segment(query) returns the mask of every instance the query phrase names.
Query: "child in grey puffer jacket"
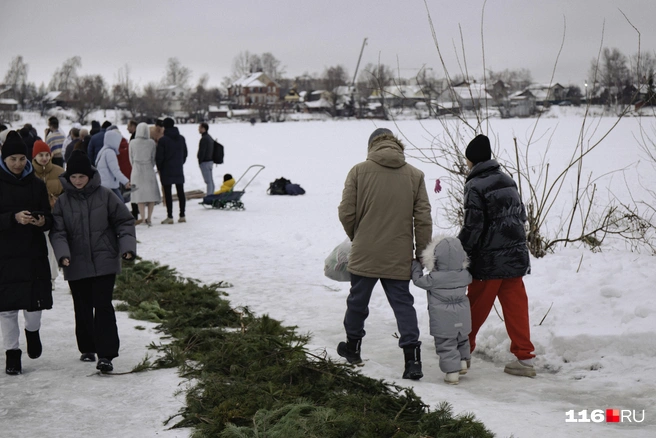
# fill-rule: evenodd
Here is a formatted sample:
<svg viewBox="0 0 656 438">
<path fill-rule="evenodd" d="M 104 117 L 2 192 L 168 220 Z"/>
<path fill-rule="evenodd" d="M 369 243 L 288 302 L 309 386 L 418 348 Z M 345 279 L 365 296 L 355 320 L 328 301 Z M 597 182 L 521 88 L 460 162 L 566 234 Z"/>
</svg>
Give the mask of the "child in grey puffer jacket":
<svg viewBox="0 0 656 438">
<path fill-rule="evenodd" d="M 430 334 L 434 337 L 436 350 L 440 358 L 439 364 L 442 371 L 446 373 L 445 382 L 451 384 L 459 384 L 459 374 L 466 374 L 471 356 L 468 336 L 471 331 L 471 314 L 469 301 L 466 295 L 467 287 L 473 279 L 467 268 L 469 261 L 460 241 L 456 238 L 439 236 L 434 238 L 422 254 L 422 260 L 429 274 L 424 276 L 421 264 L 414 259 L 412 267 L 412 280 L 415 285 L 427 290 L 430 325 Z"/>
</svg>

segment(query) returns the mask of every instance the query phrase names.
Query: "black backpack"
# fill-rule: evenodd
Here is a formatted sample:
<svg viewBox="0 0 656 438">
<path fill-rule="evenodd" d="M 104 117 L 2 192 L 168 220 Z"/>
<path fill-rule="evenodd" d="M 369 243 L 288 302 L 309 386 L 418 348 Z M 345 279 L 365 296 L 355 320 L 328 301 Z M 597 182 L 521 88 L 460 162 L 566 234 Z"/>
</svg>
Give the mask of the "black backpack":
<svg viewBox="0 0 656 438">
<path fill-rule="evenodd" d="M 214 144 L 212 156 L 212 160 L 214 164 L 223 164 L 224 160 L 224 147 L 220 143 L 215 140 L 214 139 Z"/>
<path fill-rule="evenodd" d="M 270 183 L 268 191 L 269 195 L 287 195 L 286 189 L 286 185 L 291 184 L 291 181 L 282 177 Z"/>
</svg>

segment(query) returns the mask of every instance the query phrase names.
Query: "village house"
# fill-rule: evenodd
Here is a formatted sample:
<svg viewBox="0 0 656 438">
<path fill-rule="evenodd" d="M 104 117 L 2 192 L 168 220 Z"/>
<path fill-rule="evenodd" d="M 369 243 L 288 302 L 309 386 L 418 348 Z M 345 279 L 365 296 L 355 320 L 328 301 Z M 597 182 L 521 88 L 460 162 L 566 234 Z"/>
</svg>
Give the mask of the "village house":
<svg viewBox="0 0 656 438">
<path fill-rule="evenodd" d="M 257 72 L 242 77 L 231 84 L 228 89 L 228 95 L 230 100 L 236 104 L 243 107 L 249 107 L 255 105 L 270 105 L 278 102 L 280 98 L 280 85 L 271 79 L 263 72 Z"/>
<path fill-rule="evenodd" d="M 500 106 L 500 113 L 503 118 L 512 117 L 528 117 L 534 115 L 536 112 L 536 99 L 530 90 L 525 90 L 516 92 L 510 95 L 504 105 Z"/>
<path fill-rule="evenodd" d="M 439 106 L 452 108 L 457 105 L 460 109 L 468 110 L 479 109 L 482 107 L 495 105 L 495 101 L 492 95 L 487 90 L 484 84 L 463 82 L 446 89 L 438 96 L 437 101 Z"/>
<path fill-rule="evenodd" d="M 179 85 L 168 85 L 157 89 L 158 96 L 166 101 L 166 110 L 168 114 L 177 120 L 186 120 L 189 116 L 188 112 L 184 110 L 184 101 L 187 96 L 187 91 Z"/>
</svg>

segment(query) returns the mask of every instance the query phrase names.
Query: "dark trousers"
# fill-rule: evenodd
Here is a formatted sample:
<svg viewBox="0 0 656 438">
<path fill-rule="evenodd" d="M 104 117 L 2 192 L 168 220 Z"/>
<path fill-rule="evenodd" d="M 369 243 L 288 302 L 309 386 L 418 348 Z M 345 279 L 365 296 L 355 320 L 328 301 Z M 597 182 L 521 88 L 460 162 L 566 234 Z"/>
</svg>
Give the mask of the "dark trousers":
<svg viewBox="0 0 656 438">
<path fill-rule="evenodd" d="M 351 287 L 347 302 L 347 308 L 344 320 L 344 325 L 347 337 L 351 339 L 360 339 L 365 336 L 364 323 L 369 314 L 368 305 L 375 285 L 380 280 L 387 297 L 389 303 L 393 310 L 397 323 L 397 327 L 400 334 L 399 344 L 401 348 L 420 345 L 418 322 L 414 305 L 414 299 L 409 289 L 409 280 L 399 280 L 371 278 L 351 274 Z"/>
<path fill-rule="evenodd" d="M 120 344 L 114 309 L 112 303 L 112 297 L 115 281 L 115 274 L 87 278 L 68 282 L 73 296 L 75 316 L 75 330 L 78 348 L 81 353 L 96 353 L 99 358 L 106 358 L 110 360 L 117 357 Z"/>
<path fill-rule="evenodd" d="M 132 214 L 135 219 L 138 219 L 139 215 L 139 213 L 138 204 L 134 203 L 131 203 Z"/>
<path fill-rule="evenodd" d="M 52 157 L 52 160 L 51 158 L 52 163 L 61 167 L 64 167 L 64 161 L 63 157 L 59 156 L 55 156 L 57 157 Z"/>
<path fill-rule="evenodd" d="M 168 217 L 172 218 L 173 216 L 172 184 L 164 184 L 163 187 Z M 186 201 L 183 184 L 175 184 L 179 204 L 180 212 L 180 217 L 185 217 L 185 209 Z"/>
</svg>

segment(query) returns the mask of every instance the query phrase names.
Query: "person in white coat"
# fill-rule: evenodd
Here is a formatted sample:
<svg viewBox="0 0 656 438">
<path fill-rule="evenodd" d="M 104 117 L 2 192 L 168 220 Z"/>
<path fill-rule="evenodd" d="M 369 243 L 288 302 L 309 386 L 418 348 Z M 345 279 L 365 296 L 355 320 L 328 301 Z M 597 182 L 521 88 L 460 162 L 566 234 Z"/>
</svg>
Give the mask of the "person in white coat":
<svg viewBox="0 0 656 438">
<path fill-rule="evenodd" d="M 149 126 L 145 123 L 139 123 L 136 128 L 135 134 L 135 138 L 130 141 L 129 152 L 129 157 L 132 168 L 131 181 L 133 188 L 131 197 L 131 201 L 138 204 L 140 215 L 145 220 L 138 220 L 137 224 L 144 223 L 151 227 L 152 223 L 152 215 L 155 203 L 161 203 L 161 196 L 155 172 L 156 143 L 150 136 L 150 131 Z M 148 211 L 146 216 L 146 206 Z"/>
<path fill-rule="evenodd" d="M 115 125 L 108 127 L 105 133 L 103 146 L 96 158 L 95 164 L 101 178 L 101 185 L 112 190 L 119 198 L 124 203 L 124 199 L 119 189 L 121 183 L 127 189 L 131 188 L 129 179 L 121 172 L 118 161 L 119 148 L 122 136 Z"/>
</svg>

